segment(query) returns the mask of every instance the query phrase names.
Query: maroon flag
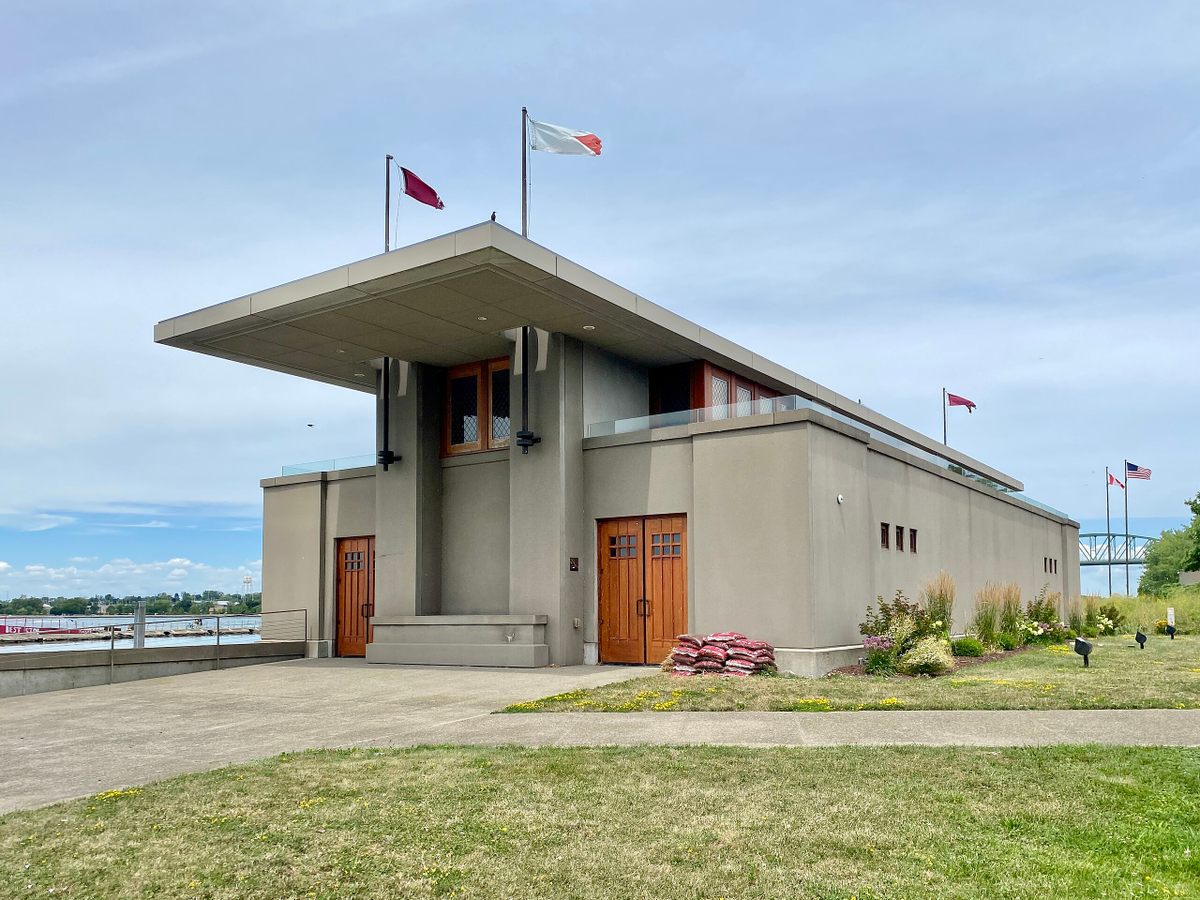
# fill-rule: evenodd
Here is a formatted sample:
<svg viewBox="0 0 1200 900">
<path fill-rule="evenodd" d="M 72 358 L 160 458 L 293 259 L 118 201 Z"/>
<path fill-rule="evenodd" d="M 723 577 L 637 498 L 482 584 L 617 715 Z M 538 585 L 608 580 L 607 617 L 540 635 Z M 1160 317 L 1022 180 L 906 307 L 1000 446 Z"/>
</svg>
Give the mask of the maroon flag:
<svg viewBox="0 0 1200 900">
<path fill-rule="evenodd" d="M 951 407 L 958 406 L 962 406 L 967 408 L 968 413 L 972 413 L 977 404 L 966 398 L 952 393 L 947 393 L 948 405 Z"/>
<path fill-rule="evenodd" d="M 434 189 L 405 167 L 399 167 L 403 177 L 403 192 L 417 201 L 438 209 L 444 209 L 444 203 Z"/>
</svg>

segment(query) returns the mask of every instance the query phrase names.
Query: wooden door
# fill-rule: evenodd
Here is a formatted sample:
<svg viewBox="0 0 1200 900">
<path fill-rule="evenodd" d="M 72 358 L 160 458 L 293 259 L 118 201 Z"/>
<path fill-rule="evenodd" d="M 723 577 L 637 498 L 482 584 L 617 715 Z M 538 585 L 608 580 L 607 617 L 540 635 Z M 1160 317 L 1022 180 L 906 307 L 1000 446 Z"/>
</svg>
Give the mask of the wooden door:
<svg viewBox="0 0 1200 900">
<path fill-rule="evenodd" d="M 646 662 L 659 664 L 670 652 L 678 635 L 687 631 L 686 517 L 681 516 L 649 517 L 644 520 L 644 542 L 647 548 L 645 564 Z"/>
<path fill-rule="evenodd" d="M 608 520 L 600 523 L 598 555 L 600 653 L 602 662 L 645 663 L 645 628 L 641 610 L 643 603 L 643 561 L 642 520 L 638 519 Z"/>
<path fill-rule="evenodd" d="M 669 653 L 676 635 L 687 629 L 686 517 L 679 516 L 615 519 L 600 522 L 598 532 L 598 560 L 600 658 L 602 662 L 643 664 L 659 662 Z"/>
<path fill-rule="evenodd" d="M 337 629 L 336 654 L 345 657 L 362 657 L 371 638 L 370 618 L 373 614 L 374 578 L 374 536 L 343 538 L 337 540 L 336 610 Z"/>
</svg>

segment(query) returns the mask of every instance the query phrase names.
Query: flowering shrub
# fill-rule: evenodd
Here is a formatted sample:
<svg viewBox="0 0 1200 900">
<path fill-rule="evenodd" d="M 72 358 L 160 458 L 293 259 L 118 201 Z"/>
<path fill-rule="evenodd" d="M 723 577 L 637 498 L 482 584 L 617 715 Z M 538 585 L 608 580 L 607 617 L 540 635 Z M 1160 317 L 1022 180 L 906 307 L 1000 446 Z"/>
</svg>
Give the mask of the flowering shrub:
<svg viewBox="0 0 1200 900">
<path fill-rule="evenodd" d="M 895 646 L 891 637 L 886 635 L 865 637 L 863 645 L 867 655 L 863 670 L 868 674 L 888 676 L 894 674 L 896 661 L 894 650 Z"/>
<path fill-rule="evenodd" d="M 893 623 L 898 620 L 907 619 L 911 624 L 913 633 L 920 634 L 928 633 L 930 625 L 930 615 L 917 604 L 910 601 L 901 591 L 897 590 L 892 600 L 888 601 L 881 596 L 877 597 L 878 611 L 868 606 L 865 619 L 859 626 L 860 633 L 866 636 L 890 634 Z"/>
<path fill-rule="evenodd" d="M 953 659 L 949 642 L 943 638 L 932 636 L 926 636 L 917 641 L 914 647 L 901 657 L 898 664 L 899 672 L 910 675 L 941 675 L 953 668 Z"/>
</svg>

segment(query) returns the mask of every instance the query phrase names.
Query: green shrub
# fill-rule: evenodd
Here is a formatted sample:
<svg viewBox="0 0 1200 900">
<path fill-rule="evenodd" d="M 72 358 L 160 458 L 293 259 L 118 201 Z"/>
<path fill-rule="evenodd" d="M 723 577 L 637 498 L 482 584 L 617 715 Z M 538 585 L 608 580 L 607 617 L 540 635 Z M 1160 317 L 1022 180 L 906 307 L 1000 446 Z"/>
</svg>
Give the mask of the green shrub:
<svg viewBox="0 0 1200 900">
<path fill-rule="evenodd" d="M 890 633 L 894 621 L 907 618 L 912 624 L 914 632 L 925 633 L 928 629 L 928 614 L 921 606 L 910 601 L 901 590 L 897 590 L 892 600 L 888 601 L 881 596 L 877 596 L 878 611 L 868 606 L 865 619 L 859 626 L 860 633 L 865 636 L 882 636 Z"/>
<path fill-rule="evenodd" d="M 952 627 L 953 611 L 956 599 L 956 586 L 952 577 L 943 570 L 923 586 L 921 593 L 922 604 L 930 622 L 930 629 L 948 636 Z"/>
<path fill-rule="evenodd" d="M 1098 633 L 1099 627 L 1099 598 L 1094 596 L 1088 596 L 1084 598 L 1084 631 L 1091 630 L 1095 633 Z"/>
<path fill-rule="evenodd" d="M 868 650 L 864 667 L 864 672 L 869 675 L 882 676 L 893 676 L 896 671 L 896 663 L 894 651 L 877 649 L 875 650 Z"/>
<path fill-rule="evenodd" d="M 1049 584 L 1044 584 L 1035 598 L 1028 603 L 1026 609 L 1026 617 L 1035 623 L 1048 624 L 1056 623 L 1061 619 L 1058 607 L 1061 600 L 1061 593 L 1049 593 Z"/>
<path fill-rule="evenodd" d="M 949 642 L 942 638 L 933 636 L 927 636 L 920 639 L 915 646 L 900 658 L 898 666 L 900 672 L 909 675 L 940 675 L 953 669 L 953 659 Z"/>
<path fill-rule="evenodd" d="M 951 648 L 953 656 L 958 657 L 981 657 L 984 653 L 984 646 L 976 637 L 967 636 L 951 642 Z"/>
<path fill-rule="evenodd" d="M 1016 650 L 1022 644 L 1022 640 L 1017 634 L 1005 631 L 998 634 L 996 640 L 997 645 L 1002 649 L 1006 651 Z"/>
</svg>

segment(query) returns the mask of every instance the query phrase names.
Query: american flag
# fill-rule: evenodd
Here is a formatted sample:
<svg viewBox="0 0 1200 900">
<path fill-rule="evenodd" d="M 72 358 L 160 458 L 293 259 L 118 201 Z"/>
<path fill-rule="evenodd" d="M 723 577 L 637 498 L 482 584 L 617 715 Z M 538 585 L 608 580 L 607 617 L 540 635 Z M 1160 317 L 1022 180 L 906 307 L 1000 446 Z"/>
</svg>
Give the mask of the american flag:
<svg viewBox="0 0 1200 900">
<path fill-rule="evenodd" d="M 1137 479 L 1150 480 L 1151 476 L 1151 469 L 1136 465 L 1127 461 L 1126 464 L 1126 474 L 1128 478 Z"/>
</svg>

